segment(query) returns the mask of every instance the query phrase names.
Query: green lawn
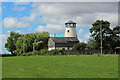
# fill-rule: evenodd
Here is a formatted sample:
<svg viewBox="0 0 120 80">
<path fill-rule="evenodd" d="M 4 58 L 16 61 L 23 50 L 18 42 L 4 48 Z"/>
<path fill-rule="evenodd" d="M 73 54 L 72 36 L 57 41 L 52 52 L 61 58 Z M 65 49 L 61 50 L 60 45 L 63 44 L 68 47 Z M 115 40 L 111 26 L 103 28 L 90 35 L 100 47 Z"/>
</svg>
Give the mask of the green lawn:
<svg viewBox="0 0 120 80">
<path fill-rule="evenodd" d="M 107 55 L 103 57 L 99 57 L 94 55 L 90 56 L 81 55 L 79 56 L 29 56 L 11 57 L 3 57 L 2 60 L 2 71 L 3 69 L 2 76 L 4 78 L 117 78 L 118 72 L 118 56 L 116 55 Z"/>
</svg>

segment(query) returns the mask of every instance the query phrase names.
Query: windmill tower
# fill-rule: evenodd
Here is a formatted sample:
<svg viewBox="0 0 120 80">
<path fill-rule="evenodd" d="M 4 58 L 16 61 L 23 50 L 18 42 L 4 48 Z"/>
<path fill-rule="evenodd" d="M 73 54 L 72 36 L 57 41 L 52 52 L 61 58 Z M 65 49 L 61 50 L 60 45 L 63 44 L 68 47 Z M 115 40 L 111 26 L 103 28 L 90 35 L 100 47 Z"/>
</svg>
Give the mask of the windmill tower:
<svg viewBox="0 0 120 80">
<path fill-rule="evenodd" d="M 77 37 L 76 30 L 76 23 L 70 20 L 70 22 L 69 20 L 66 24 L 65 22 L 65 37 Z"/>
</svg>

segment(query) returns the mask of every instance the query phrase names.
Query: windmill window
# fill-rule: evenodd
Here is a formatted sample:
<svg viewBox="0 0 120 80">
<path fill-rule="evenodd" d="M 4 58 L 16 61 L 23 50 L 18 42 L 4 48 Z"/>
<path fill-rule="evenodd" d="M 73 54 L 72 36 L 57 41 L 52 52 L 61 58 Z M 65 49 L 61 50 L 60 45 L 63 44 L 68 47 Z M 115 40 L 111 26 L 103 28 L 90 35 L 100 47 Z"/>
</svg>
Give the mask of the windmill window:
<svg viewBox="0 0 120 80">
<path fill-rule="evenodd" d="M 73 26 L 73 24 L 69 24 L 71 25 L 72 28 Z"/>
<path fill-rule="evenodd" d="M 69 31 L 70 30 L 66 31 L 69 32 Z"/>
<path fill-rule="evenodd" d="M 66 25 L 69 26 L 69 24 Z"/>
</svg>

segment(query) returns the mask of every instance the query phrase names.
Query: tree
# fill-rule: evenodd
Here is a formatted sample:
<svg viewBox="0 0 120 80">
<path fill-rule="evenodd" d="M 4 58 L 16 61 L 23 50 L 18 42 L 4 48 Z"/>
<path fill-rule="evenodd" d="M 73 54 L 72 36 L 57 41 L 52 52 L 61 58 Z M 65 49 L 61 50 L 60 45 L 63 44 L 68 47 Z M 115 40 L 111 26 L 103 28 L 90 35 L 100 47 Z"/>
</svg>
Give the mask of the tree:
<svg viewBox="0 0 120 80">
<path fill-rule="evenodd" d="M 100 23 L 102 26 L 102 34 L 103 40 L 102 38 L 103 45 L 103 49 L 115 49 L 115 47 L 120 46 L 120 26 L 117 26 L 112 29 L 110 29 L 110 23 L 108 21 L 98 20 L 92 24 L 93 27 L 89 29 L 91 31 L 89 32 L 93 34 L 91 35 L 93 39 L 96 43 L 97 45 L 94 47 L 97 49 L 101 48 L 100 47 Z"/>
<path fill-rule="evenodd" d="M 90 49 L 96 49 L 98 43 L 93 39 L 89 39 L 88 44 L 87 42 L 87 47 Z"/>
<path fill-rule="evenodd" d="M 22 54 L 23 52 L 23 43 L 25 39 L 23 37 L 19 37 L 17 40 L 16 45 L 15 43 L 16 46 L 16 48 L 15 53 L 18 54 Z"/>
<path fill-rule="evenodd" d="M 14 52 L 16 49 L 16 44 L 15 46 L 17 39 L 22 35 L 18 34 L 20 33 L 10 32 L 10 35 L 7 39 L 7 43 L 5 43 L 5 48 L 10 52 L 12 53 L 10 54 L 14 54 Z"/>
<path fill-rule="evenodd" d="M 35 39 L 34 39 L 32 35 L 34 34 L 29 33 L 31 34 L 26 34 L 23 36 L 24 40 L 23 45 L 24 49 L 23 47 L 24 50 L 23 51 L 24 53 L 33 51 L 33 43 Z"/>
<path fill-rule="evenodd" d="M 73 50 L 85 50 L 86 46 L 86 44 L 84 43 L 78 43 L 73 46 Z"/>
<path fill-rule="evenodd" d="M 113 32 L 114 34 L 118 34 L 120 38 L 120 26 L 117 26 L 113 28 Z"/>
<path fill-rule="evenodd" d="M 43 41 L 43 45 L 44 43 L 43 47 L 46 48 L 47 48 L 48 44 L 48 41 L 49 37 L 50 37 L 48 32 L 43 32 L 41 33 L 36 33 L 36 37 L 35 42 Z"/>
<path fill-rule="evenodd" d="M 99 49 L 100 47 L 100 23 L 102 26 L 102 37 L 103 37 L 102 41 L 104 45 L 103 46 L 104 49 L 109 49 L 110 48 L 110 44 L 112 40 L 112 38 L 110 37 L 112 34 L 112 30 L 110 28 L 110 23 L 108 21 L 98 20 L 92 24 L 93 27 L 89 29 L 91 31 L 89 32 L 93 34 L 91 35 L 92 37 L 95 41 L 96 42 L 97 42 L 96 48 Z"/>
<path fill-rule="evenodd" d="M 47 48 L 47 44 L 49 37 L 50 37 L 48 32 L 37 33 L 33 33 L 21 35 L 21 34 L 13 32 L 10 32 L 10 36 L 8 37 L 7 42 L 5 45 L 5 48 L 8 48 L 6 49 L 12 53 L 12 54 L 16 54 L 20 55 L 24 53 L 31 52 L 34 50 L 37 50 L 38 51 L 44 48 L 46 49 Z"/>
<path fill-rule="evenodd" d="M 6 45 L 5 43 L 5 48 L 9 49 L 7 50 L 9 51 L 13 54 L 19 54 L 19 55 L 24 53 L 31 52 L 34 50 L 37 50 L 38 51 L 44 48 L 47 49 L 47 44 L 49 37 L 50 37 L 48 32 L 37 33 L 33 33 L 21 35 L 21 34 L 13 32 L 11 32 L 9 37 L 8 37 Z"/>
<path fill-rule="evenodd" d="M 112 48 L 114 48 L 120 46 L 120 26 L 117 26 L 113 28 L 113 33 L 112 38 L 113 42 L 112 40 L 112 46 L 111 44 Z"/>
<path fill-rule="evenodd" d="M 40 42 L 34 42 L 33 45 L 33 50 L 37 50 L 38 51 L 42 49 L 43 49 L 43 41 L 38 41 Z"/>
</svg>

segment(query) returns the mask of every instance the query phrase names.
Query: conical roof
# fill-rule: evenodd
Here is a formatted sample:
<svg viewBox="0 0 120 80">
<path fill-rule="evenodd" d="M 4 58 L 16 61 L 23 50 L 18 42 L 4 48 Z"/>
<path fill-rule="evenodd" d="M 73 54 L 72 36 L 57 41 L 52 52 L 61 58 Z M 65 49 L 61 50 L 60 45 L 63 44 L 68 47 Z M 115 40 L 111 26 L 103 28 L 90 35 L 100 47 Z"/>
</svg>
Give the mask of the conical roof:
<svg viewBox="0 0 120 80">
<path fill-rule="evenodd" d="M 70 20 L 67 22 L 65 23 L 74 23 L 75 25 L 75 22 L 71 20 Z"/>
</svg>

